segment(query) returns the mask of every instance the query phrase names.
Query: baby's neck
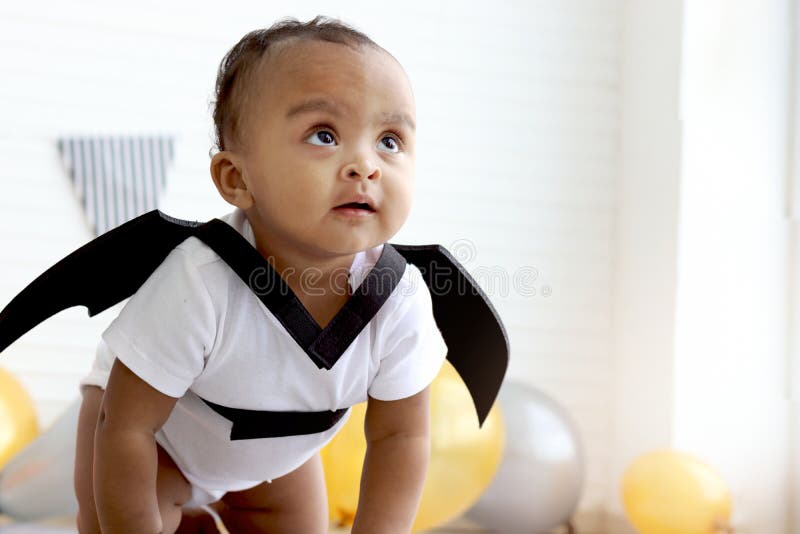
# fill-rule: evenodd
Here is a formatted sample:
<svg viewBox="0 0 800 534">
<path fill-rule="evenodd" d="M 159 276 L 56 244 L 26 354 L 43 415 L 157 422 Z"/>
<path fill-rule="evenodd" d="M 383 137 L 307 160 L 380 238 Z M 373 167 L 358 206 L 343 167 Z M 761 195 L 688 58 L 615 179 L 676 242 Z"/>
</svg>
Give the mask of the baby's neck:
<svg viewBox="0 0 800 534">
<path fill-rule="evenodd" d="M 353 256 L 342 258 L 327 263 L 295 261 L 273 255 L 267 258 L 273 267 L 281 276 L 304 307 L 321 328 L 325 327 L 333 318 L 349 299 L 350 292 L 349 281 L 349 271 L 353 261 Z"/>
<path fill-rule="evenodd" d="M 349 294 L 348 281 L 351 267 L 355 258 L 355 254 L 327 257 L 323 258 L 294 249 L 288 246 L 282 246 L 273 239 L 267 239 L 255 232 L 256 248 L 272 267 L 299 297 L 301 292 L 320 297 L 336 295 L 340 296 Z"/>
<path fill-rule="evenodd" d="M 272 255 L 265 256 L 271 265 L 296 294 L 305 293 L 322 297 L 325 294 L 330 293 L 338 295 L 347 294 L 349 289 L 348 282 L 350 271 L 355 255 L 334 258 L 330 260 L 324 261 L 299 257 Z"/>
</svg>

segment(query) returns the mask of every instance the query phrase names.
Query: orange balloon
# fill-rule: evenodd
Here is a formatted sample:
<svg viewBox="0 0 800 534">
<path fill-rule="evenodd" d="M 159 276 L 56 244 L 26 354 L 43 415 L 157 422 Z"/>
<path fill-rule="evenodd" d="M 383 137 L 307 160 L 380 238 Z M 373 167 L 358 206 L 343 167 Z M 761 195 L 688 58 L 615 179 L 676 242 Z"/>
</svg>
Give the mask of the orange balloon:
<svg viewBox="0 0 800 534">
<path fill-rule="evenodd" d="M 431 453 L 429 467 L 420 505 L 413 528 L 414 532 L 436 527 L 462 514 L 475 503 L 491 481 L 501 462 L 505 434 L 502 417 L 497 403 L 491 410 L 482 428 L 478 427 L 477 417 L 469 392 L 458 374 L 449 362 L 445 362 L 438 376 L 431 385 Z M 351 525 L 357 509 L 362 466 L 366 450 L 363 428 L 366 403 L 354 406 L 349 419 L 333 439 L 321 452 L 327 484 L 330 519 L 338 526 Z"/>
<path fill-rule="evenodd" d="M 32 399 L 18 380 L 8 371 L 0 369 L 0 468 L 6 464 L 14 455 L 37 436 L 39 432 L 36 413 Z"/>
</svg>

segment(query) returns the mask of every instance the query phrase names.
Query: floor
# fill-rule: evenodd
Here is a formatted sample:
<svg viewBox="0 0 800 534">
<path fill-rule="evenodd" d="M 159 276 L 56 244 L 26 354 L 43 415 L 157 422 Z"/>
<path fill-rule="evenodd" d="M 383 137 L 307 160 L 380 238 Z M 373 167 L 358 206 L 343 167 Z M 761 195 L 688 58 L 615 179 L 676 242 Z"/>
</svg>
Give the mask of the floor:
<svg viewBox="0 0 800 534">
<path fill-rule="evenodd" d="M 0 516 L 0 534 L 76 534 L 77 530 L 73 526 L 71 518 L 56 519 L 34 523 L 15 523 L 4 516 Z M 459 519 L 445 526 L 429 531 L 428 534 L 489 534 L 490 532 L 465 519 Z M 331 529 L 330 534 L 347 534 L 348 530 L 344 529 Z M 566 528 L 554 530 L 552 534 L 566 534 Z"/>
</svg>

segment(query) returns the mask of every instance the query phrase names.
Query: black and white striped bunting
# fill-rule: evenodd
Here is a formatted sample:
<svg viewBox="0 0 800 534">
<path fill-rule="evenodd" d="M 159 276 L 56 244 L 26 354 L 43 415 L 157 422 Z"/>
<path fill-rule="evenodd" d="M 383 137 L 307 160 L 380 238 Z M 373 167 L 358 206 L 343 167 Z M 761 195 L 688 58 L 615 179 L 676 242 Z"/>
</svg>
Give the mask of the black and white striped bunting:
<svg viewBox="0 0 800 534">
<path fill-rule="evenodd" d="M 166 184 L 167 167 L 171 164 L 174 154 L 174 138 L 166 136 L 135 137 L 125 136 L 90 137 L 62 137 L 58 141 L 58 149 L 91 227 L 99 235 L 139 215 L 157 208 Z"/>
</svg>

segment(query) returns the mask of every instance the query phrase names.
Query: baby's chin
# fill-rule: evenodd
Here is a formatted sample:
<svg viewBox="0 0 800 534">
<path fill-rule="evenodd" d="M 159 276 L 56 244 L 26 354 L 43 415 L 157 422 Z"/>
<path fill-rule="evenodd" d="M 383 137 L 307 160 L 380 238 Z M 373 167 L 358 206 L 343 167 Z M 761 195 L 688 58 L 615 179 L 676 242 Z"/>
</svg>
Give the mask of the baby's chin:
<svg viewBox="0 0 800 534">
<path fill-rule="evenodd" d="M 369 250 L 388 242 L 395 236 L 402 226 L 399 219 L 391 221 L 377 221 L 373 224 L 356 225 L 350 226 L 337 224 L 337 221 L 325 226 L 322 232 L 305 236 L 316 245 L 317 251 L 326 257 L 331 259 L 336 256 L 346 256 Z"/>
<path fill-rule="evenodd" d="M 384 238 L 382 235 L 364 239 L 347 239 L 337 240 L 337 242 L 329 244 L 329 250 L 335 254 L 340 255 L 349 255 L 354 254 L 368 250 L 387 242 L 389 238 Z"/>
</svg>

